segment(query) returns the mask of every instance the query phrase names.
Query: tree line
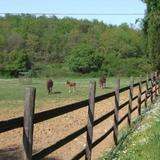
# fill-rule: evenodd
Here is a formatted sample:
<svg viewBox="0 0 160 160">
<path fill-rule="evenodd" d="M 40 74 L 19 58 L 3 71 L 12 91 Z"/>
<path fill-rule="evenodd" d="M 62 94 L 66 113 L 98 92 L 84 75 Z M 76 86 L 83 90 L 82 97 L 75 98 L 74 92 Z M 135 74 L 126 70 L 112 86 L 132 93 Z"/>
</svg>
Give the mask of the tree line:
<svg viewBox="0 0 160 160">
<path fill-rule="evenodd" d="M 142 0 L 147 6 L 146 15 L 143 21 L 144 27 L 145 39 L 147 40 L 146 43 L 147 53 L 149 58 L 151 62 L 152 67 L 154 70 L 158 70 L 160 73 L 160 1 L 158 0 Z"/>
<path fill-rule="evenodd" d="M 60 19 L 55 16 L 48 17 L 46 16 L 41 16 L 37 17 L 33 15 L 27 14 L 12 15 L 8 14 L 0 17 L 0 76 L 12 76 L 17 77 L 22 72 L 29 72 L 36 76 L 47 76 L 85 74 L 97 75 L 102 74 L 113 76 L 117 75 L 122 76 L 139 75 L 148 72 L 152 69 L 152 64 L 149 58 L 148 52 L 146 50 L 146 36 L 144 30 L 140 29 L 136 29 L 124 23 L 118 26 L 114 25 L 108 25 L 102 22 L 95 20 L 91 21 L 87 20 L 79 20 L 67 17 Z"/>
</svg>

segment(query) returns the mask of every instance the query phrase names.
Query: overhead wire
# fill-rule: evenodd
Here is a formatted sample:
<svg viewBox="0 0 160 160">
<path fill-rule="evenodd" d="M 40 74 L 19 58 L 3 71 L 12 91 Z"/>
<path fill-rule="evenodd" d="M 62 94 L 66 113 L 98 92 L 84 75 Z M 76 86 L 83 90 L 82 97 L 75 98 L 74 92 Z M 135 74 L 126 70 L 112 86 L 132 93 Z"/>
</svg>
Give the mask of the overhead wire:
<svg viewBox="0 0 160 160">
<path fill-rule="evenodd" d="M 0 13 L 0 15 L 7 15 L 5 14 L 17 15 L 26 14 L 35 15 L 39 16 L 37 15 L 43 15 L 54 16 L 52 15 L 57 16 L 86 16 L 84 15 L 89 16 L 120 16 L 118 15 L 127 16 L 132 16 L 136 15 L 134 16 L 146 15 L 143 13 L 26 13 L 28 12 L 24 13 L 16 13 L 12 12 L 10 13 Z"/>
</svg>

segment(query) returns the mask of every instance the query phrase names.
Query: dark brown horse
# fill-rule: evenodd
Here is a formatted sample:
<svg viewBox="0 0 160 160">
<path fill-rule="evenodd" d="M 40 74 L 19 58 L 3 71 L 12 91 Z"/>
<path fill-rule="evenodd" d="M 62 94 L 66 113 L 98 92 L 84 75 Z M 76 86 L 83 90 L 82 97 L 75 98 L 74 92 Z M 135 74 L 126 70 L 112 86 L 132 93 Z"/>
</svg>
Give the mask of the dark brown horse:
<svg viewBox="0 0 160 160">
<path fill-rule="evenodd" d="M 47 79 L 46 88 L 47 86 L 48 95 L 52 93 L 53 86 L 53 82 L 50 78 L 48 81 Z"/>
<path fill-rule="evenodd" d="M 106 87 L 106 78 L 107 77 L 103 76 L 99 79 L 99 87 L 103 89 L 104 88 Z"/>
<path fill-rule="evenodd" d="M 67 80 L 66 84 L 69 88 L 69 94 L 71 91 L 75 91 L 76 87 L 76 83 L 75 82 L 71 82 Z"/>
</svg>

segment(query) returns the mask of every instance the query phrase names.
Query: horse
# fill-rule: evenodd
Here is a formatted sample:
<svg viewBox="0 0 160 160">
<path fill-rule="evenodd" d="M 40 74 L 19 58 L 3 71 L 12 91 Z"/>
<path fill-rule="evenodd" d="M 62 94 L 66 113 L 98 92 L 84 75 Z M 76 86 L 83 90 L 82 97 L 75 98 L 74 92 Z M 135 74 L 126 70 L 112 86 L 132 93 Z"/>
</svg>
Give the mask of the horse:
<svg viewBox="0 0 160 160">
<path fill-rule="evenodd" d="M 53 82 L 50 78 L 48 81 L 47 79 L 46 88 L 47 86 L 48 95 L 52 93 L 53 83 Z"/>
<path fill-rule="evenodd" d="M 104 88 L 106 87 L 106 76 L 105 78 L 104 76 L 100 78 L 99 81 L 99 87 L 103 89 Z"/>
<path fill-rule="evenodd" d="M 69 88 L 69 94 L 72 90 L 75 91 L 76 87 L 76 83 L 75 82 L 71 82 L 67 80 L 66 84 Z"/>
</svg>

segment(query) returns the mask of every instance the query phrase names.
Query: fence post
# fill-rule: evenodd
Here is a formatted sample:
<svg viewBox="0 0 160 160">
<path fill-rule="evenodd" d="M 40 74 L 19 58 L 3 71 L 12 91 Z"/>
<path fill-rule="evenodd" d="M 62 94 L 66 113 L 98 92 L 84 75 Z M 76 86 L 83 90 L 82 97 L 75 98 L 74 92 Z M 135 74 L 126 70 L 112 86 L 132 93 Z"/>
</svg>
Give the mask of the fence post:
<svg viewBox="0 0 160 160">
<path fill-rule="evenodd" d="M 113 133 L 115 145 L 119 144 L 118 143 L 118 123 L 119 119 L 118 115 L 119 111 L 119 93 L 120 85 L 120 81 L 119 78 L 116 82 L 115 91 L 115 102 L 114 117 L 114 132 Z"/>
<path fill-rule="evenodd" d="M 129 96 L 129 100 L 128 111 L 128 125 L 131 126 L 131 114 L 132 106 L 133 92 L 133 86 L 134 82 L 133 77 L 131 77 L 130 82 Z"/>
<path fill-rule="evenodd" d="M 154 88 L 153 83 L 153 74 L 152 72 L 150 76 L 151 80 L 151 103 L 153 103 L 153 86 Z"/>
<path fill-rule="evenodd" d="M 24 156 L 24 160 L 32 160 L 32 153 L 33 137 L 33 118 L 35 106 L 35 102 L 36 88 L 32 87 L 28 87 L 30 88 L 26 88 L 25 98 L 24 111 L 24 118 L 23 135 L 23 142 Z"/>
<path fill-rule="evenodd" d="M 89 98 L 88 114 L 88 118 L 87 131 L 87 135 L 86 152 L 85 159 L 87 160 L 91 160 L 92 146 L 93 130 L 94 115 L 95 101 L 96 84 L 96 82 L 95 81 L 91 81 L 90 83 Z"/>
<path fill-rule="evenodd" d="M 148 84 L 148 79 L 149 79 L 147 74 L 146 84 L 146 88 L 145 97 L 145 108 L 147 108 L 148 95 L 148 87 L 149 89 Z"/>
<path fill-rule="evenodd" d="M 154 73 L 154 77 L 155 89 L 155 99 L 158 95 L 157 88 L 157 80 L 158 76 L 157 78 L 157 72 Z"/>
<path fill-rule="evenodd" d="M 142 87 L 141 78 L 140 76 L 139 84 L 139 88 L 138 101 L 138 114 L 141 115 L 141 99 Z"/>
<path fill-rule="evenodd" d="M 157 73 L 157 96 L 159 96 L 160 92 L 160 73 L 158 71 Z"/>
</svg>

